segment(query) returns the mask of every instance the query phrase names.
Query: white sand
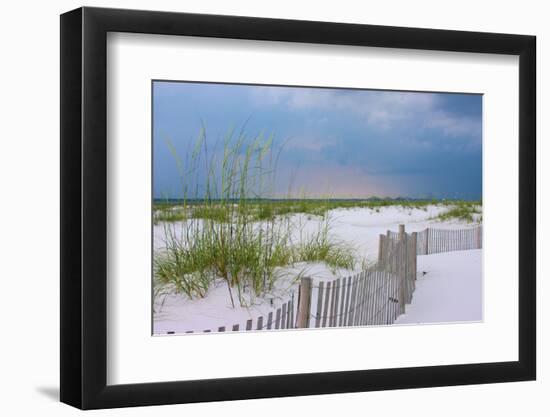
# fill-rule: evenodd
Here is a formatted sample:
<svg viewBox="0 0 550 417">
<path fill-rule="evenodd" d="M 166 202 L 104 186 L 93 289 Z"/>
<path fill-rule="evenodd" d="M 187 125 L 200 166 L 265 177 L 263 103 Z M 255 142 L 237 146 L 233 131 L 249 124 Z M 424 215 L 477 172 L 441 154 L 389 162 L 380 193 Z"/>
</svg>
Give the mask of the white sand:
<svg viewBox="0 0 550 417">
<path fill-rule="evenodd" d="M 395 324 L 441 323 L 452 322 L 482 321 L 482 249 L 474 250 L 451 252 L 418 257 L 418 271 L 426 271 L 426 275 L 418 274 L 417 283 L 411 304 L 406 306 L 405 314 L 398 317 Z"/>
<path fill-rule="evenodd" d="M 242 328 L 248 319 L 264 315 L 288 301 L 297 288 L 296 275 L 301 273 L 317 280 L 328 280 L 349 275 L 357 271 L 340 270 L 331 272 L 324 264 L 297 264 L 292 268 L 287 268 L 281 272 L 282 276 L 272 293 L 264 299 L 256 299 L 249 308 L 238 307 L 232 308 L 227 286 L 221 282 L 209 291 L 205 299 L 189 300 L 185 295 L 170 295 L 163 299 L 162 307 L 157 301 L 154 317 L 154 334 L 165 334 L 169 332 L 182 333 L 189 330 L 202 331 L 209 329 L 214 331 L 221 326 L 228 328 L 237 323 Z M 469 251 L 449 254 L 423 256 L 419 257 L 419 264 L 429 272 L 425 278 L 420 278 L 420 282 L 407 315 L 411 319 L 407 323 L 424 322 L 480 320 L 476 312 L 481 310 L 481 301 L 478 296 L 481 290 L 481 265 L 477 266 L 463 260 L 465 256 L 472 256 Z M 332 219 L 331 235 L 336 239 L 353 244 L 360 256 L 372 263 L 377 257 L 379 234 L 384 234 L 388 230 L 397 231 L 399 224 L 406 224 L 406 232 L 421 231 L 428 227 L 447 229 L 474 227 L 475 225 L 458 221 L 442 222 L 432 219 L 449 208 L 438 206 L 429 206 L 425 209 L 409 209 L 394 206 L 380 208 L 379 212 L 373 209 L 339 209 L 329 212 Z M 414 313 L 423 296 L 437 299 L 445 285 L 449 285 L 449 291 L 455 291 L 456 287 L 463 290 L 456 296 L 464 300 L 468 298 L 471 304 L 470 313 L 462 315 L 458 312 L 448 313 L 449 317 L 461 317 L 454 319 L 447 319 L 445 313 L 434 310 L 430 314 L 429 307 L 419 310 L 423 313 Z M 314 233 L 317 229 L 319 220 L 316 216 L 295 215 L 292 220 L 302 229 L 302 233 Z M 154 239 L 155 251 L 163 250 L 164 230 L 162 225 L 155 225 L 154 230 Z M 479 291 L 466 287 L 462 287 L 456 282 L 457 268 L 461 270 L 463 275 L 467 275 L 472 287 L 479 281 Z M 433 290 L 423 290 L 417 295 L 420 288 L 435 286 Z M 433 301 L 433 309 L 441 309 L 441 305 Z M 455 262 L 446 263 L 446 259 L 456 258 Z M 448 278 L 437 279 L 440 275 Z M 463 271 L 466 266 L 471 270 Z M 430 284 L 431 277 L 435 283 Z M 441 256 L 444 260 L 438 261 Z"/>
</svg>

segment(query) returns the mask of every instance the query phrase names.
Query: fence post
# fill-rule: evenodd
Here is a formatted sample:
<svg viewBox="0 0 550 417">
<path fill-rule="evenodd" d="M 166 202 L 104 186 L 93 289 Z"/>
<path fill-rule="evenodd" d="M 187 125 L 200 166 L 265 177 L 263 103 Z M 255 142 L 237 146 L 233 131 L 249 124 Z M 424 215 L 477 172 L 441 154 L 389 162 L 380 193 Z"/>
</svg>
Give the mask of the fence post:
<svg viewBox="0 0 550 417">
<path fill-rule="evenodd" d="M 381 234 L 379 236 L 378 259 L 378 263 L 381 264 L 382 264 L 384 257 L 384 243 L 385 235 Z"/>
<path fill-rule="evenodd" d="M 430 230 L 429 228 L 426 229 L 425 244 L 425 255 L 428 255 L 429 248 L 429 244 Z"/>
<path fill-rule="evenodd" d="M 480 226 L 479 225 L 476 232 L 477 236 L 477 248 L 480 249 L 482 248 L 482 227 Z"/>
<path fill-rule="evenodd" d="M 412 270 L 413 279 L 416 280 L 417 270 L 417 243 L 418 233 L 413 231 L 412 236 L 412 247 L 413 245 L 412 253 L 412 257 L 413 261 Z"/>
<path fill-rule="evenodd" d="M 296 321 L 296 328 L 309 328 L 310 316 L 310 312 L 312 289 L 312 279 L 308 277 L 302 277 L 299 288 L 298 301 L 298 305 Z"/>
<path fill-rule="evenodd" d="M 398 231 L 399 235 L 399 240 L 403 239 L 405 232 L 405 225 L 400 223 Z"/>
<path fill-rule="evenodd" d="M 400 301 L 401 313 L 405 313 L 405 306 L 407 293 L 406 290 L 407 281 L 406 280 L 406 252 L 405 229 L 405 225 L 401 224 L 400 223 L 398 231 L 398 264 L 397 273 L 399 278 L 400 284 L 400 293 L 399 297 Z"/>
</svg>

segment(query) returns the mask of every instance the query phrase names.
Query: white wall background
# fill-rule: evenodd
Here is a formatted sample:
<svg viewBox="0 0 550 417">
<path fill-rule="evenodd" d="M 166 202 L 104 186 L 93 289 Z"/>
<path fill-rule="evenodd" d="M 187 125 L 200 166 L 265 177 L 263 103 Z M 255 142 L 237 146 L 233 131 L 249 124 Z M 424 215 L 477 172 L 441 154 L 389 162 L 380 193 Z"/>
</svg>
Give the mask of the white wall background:
<svg viewBox="0 0 550 417">
<path fill-rule="evenodd" d="M 7 3 L 3 5 L 1 22 L 0 107 L 1 122 L 0 187 L 3 199 L 0 208 L 0 283 L 0 320 L 2 336 L 0 344 L 0 408 L 3 415 L 74 415 L 78 411 L 58 402 L 59 288 L 59 14 L 82 5 L 78 1 L 61 0 L 54 3 L 33 1 Z M 550 150 L 542 140 L 548 132 L 548 122 L 542 118 L 550 92 L 544 73 L 550 73 L 550 27 L 547 23 L 545 3 L 536 0 L 483 2 L 467 0 L 450 3 L 435 1 L 353 2 L 280 0 L 267 2 L 248 0 L 190 0 L 186 2 L 162 0 L 88 1 L 87 6 L 115 7 L 349 22 L 388 25 L 532 34 L 538 36 L 538 74 L 539 250 L 539 260 L 550 250 L 550 223 L 539 214 L 550 209 L 550 191 L 543 189 L 550 172 L 542 163 L 550 158 Z M 550 272 L 550 266 L 539 264 L 538 382 L 534 382 L 291 398 L 99 411 L 98 415 L 183 415 L 268 416 L 293 415 L 302 411 L 325 417 L 345 413 L 360 415 L 455 416 L 486 414 L 502 416 L 523 414 L 542 415 L 541 411 L 549 408 L 544 395 L 550 388 L 550 366 L 546 354 L 549 350 L 550 326 L 545 324 L 550 315 L 550 304 L 542 302 L 550 292 L 550 285 L 546 279 Z"/>
</svg>

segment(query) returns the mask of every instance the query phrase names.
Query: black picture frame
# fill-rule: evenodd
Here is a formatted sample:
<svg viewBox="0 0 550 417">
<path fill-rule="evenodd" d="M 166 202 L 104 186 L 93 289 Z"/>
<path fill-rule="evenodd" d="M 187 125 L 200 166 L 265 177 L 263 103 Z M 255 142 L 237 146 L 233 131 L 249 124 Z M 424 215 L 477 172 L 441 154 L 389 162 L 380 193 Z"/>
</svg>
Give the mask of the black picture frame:
<svg viewBox="0 0 550 417">
<path fill-rule="evenodd" d="M 536 376 L 536 59 L 536 38 L 532 36 L 274 19 L 83 7 L 61 15 L 61 306 L 60 310 L 61 330 L 61 401 L 82 409 L 89 409 L 306 395 L 533 380 Z M 519 57 L 519 327 L 519 361 L 506 362 L 280 375 L 107 386 L 107 284 L 107 180 L 106 41 L 108 32 L 121 32 L 312 43 L 515 55 Z"/>
</svg>

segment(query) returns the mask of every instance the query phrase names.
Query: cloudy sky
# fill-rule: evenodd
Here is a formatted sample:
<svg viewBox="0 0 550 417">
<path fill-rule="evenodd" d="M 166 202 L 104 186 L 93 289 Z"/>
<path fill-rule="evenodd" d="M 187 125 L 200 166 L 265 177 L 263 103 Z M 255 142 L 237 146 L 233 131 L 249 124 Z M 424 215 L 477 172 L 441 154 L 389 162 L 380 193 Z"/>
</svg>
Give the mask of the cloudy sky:
<svg viewBox="0 0 550 417">
<path fill-rule="evenodd" d="M 291 184 L 294 192 L 300 191 L 312 196 L 331 196 L 337 198 L 392 197 L 480 199 L 482 189 L 482 96 L 478 95 L 341 89 L 237 85 L 155 81 L 153 85 L 153 105 L 154 197 L 179 197 L 181 185 L 176 162 L 166 143 L 171 142 L 183 160 L 195 141 L 203 123 L 206 128 L 206 137 L 210 146 L 220 142 L 230 129 L 243 130 L 250 139 L 261 132 L 274 135 L 276 149 L 282 148 L 277 168 L 278 173 L 273 197 L 283 197 Z"/>
</svg>

